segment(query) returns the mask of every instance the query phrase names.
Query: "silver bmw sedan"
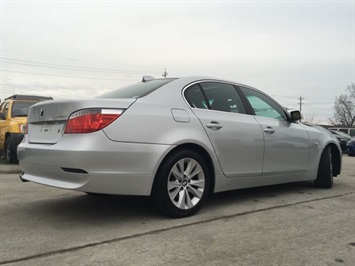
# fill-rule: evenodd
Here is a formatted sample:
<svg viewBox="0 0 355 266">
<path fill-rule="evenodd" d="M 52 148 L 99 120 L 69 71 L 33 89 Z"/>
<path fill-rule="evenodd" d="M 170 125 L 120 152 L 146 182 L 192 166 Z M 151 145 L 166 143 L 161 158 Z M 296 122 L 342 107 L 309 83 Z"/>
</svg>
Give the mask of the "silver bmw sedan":
<svg viewBox="0 0 355 266">
<path fill-rule="evenodd" d="M 141 82 L 109 92 L 91 100 L 47 101 L 32 106 L 29 111 L 27 133 L 18 148 L 18 157 L 22 170 L 21 179 L 55 187 L 80 191 L 88 193 L 151 196 L 157 208 L 168 216 L 183 217 L 195 214 L 201 207 L 210 193 L 291 182 L 313 180 L 317 187 L 332 188 L 333 177 L 340 174 L 342 153 L 337 141 L 327 134 L 299 122 L 301 115 L 299 111 L 287 112 L 280 104 L 264 93 L 249 86 L 227 81 L 202 77 L 167 78 L 159 79 L 144 76 Z"/>
</svg>

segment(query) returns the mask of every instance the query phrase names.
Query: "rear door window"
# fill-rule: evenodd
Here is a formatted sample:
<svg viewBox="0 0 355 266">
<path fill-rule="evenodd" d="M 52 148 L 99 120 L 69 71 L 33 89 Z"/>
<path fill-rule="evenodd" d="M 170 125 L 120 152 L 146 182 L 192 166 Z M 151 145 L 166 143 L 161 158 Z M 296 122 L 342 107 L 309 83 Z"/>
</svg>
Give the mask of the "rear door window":
<svg viewBox="0 0 355 266">
<path fill-rule="evenodd" d="M 241 99 L 236 89 L 233 85 L 223 83 L 215 82 L 201 82 L 203 83 L 196 84 L 187 89 L 185 93 L 185 96 L 191 107 L 203 109 L 208 109 L 212 110 L 225 112 L 240 113 L 245 114 L 246 112 L 245 108 Z"/>
<path fill-rule="evenodd" d="M 208 104 L 206 99 L 199 85 L 197 84 L 195 84 L 188 88 L 185 93 L 185 97 L 191 107 L 196 108 L 204 109 L 208 109 L 209 108 L 209 104 Z"/>
<path fill-rule="evenodd" d="M 245 108 L 239 95 L 236 90 L 236 88 L 232 85 L 223 83 L 213 82 L 206 82 L 200 84 L 205 94 L 210 105 L 211 110 L 227 112 L 239 113 L 246 114 Z"/>
</svg>

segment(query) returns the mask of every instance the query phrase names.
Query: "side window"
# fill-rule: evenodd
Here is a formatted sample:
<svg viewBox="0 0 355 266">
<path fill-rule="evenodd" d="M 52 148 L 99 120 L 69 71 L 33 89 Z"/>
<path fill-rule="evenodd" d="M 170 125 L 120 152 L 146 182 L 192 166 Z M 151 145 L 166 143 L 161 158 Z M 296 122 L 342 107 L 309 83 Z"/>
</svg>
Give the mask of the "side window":
<svg viewBox="0 0 355 266">
<path fill-rule="evenodd" d="M 245 108 L 239 95 L 236 90 L 236 89 L 233 85 L 215 82 L 205 82 L 200 84 L 207 98 L 211 110 L 227 112 L 241 113 L 246 114 Z"/>
<path fill-rule="evenodd" d="M 340 128 L 339 131 L 343 132 L 348 134 L 348 129 L 342 128 Z"/>
<path fill-rule="evenodd" d="M 186 100 L 187 100 L 191 107 L 196 108 L 208 109 L 208 104 L 207 106 L 206 100 L 198 84 L 195 84 L 186 90 L 185 93 Z"/>
<path fill-rule="evenodd" d="M 350 129 L 350 134 L 348 135 L 355 136 L 355 129 Z"/>
<path fill-rule="evenodd" d="M 240 87 L 243 92 L 247 98 L 254 111 L 256 116 L 259 116 L 281 120 L 287 120 L 286 114 L 285 113 L 283 109 L 275 102 L 266 96 L 259 92 L 254 90 L 243 87 Z"/>
<path fill-rule="evenodd" d="M 37 102 L 29 101 L 15 101 L 17 102 L 13 102 L 12 107 L 12 117 L 27 117 L 28 113 L 28 108 Z"/>
</svg>

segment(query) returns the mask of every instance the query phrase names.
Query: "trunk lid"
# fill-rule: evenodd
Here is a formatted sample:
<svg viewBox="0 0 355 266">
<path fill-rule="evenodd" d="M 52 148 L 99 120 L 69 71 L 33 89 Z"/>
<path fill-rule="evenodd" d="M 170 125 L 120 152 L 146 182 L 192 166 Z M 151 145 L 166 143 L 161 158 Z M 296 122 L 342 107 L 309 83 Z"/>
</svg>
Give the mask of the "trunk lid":
<svg viewBox="0 0 355 266">
<path fill-rule="evenodd" d="M 126 109 L 137 100 L 135 99 L 96 99 L 92 100 L 59 100 L 43 102 L 33 105 L 29 110 L 28 121 L 28 142 L 33 143 L 54 144 L 58 142 L 63 136 L 66 124 L 71 114 L 79 110 L 90 109 Z"/>
</svg>

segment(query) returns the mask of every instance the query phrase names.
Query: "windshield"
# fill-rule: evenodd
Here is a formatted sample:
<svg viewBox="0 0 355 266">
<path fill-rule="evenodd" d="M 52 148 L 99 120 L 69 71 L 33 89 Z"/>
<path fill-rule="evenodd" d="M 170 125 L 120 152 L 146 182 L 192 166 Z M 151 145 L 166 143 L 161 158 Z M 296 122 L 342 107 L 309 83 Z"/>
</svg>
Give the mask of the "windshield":
<svg viewBox="0 0 355 266">
<path fill-rule="evenodd" d="M 30 106 L 31 106 L 38 102 L 36 101 L 15 101 L 14 103 L 13 101 L 11 116 L 14 117 L 27 117 L 28 113 L 28 110 Z"/>
<path fill-rule="evenodd" d="M 156 79 L 148 81 L 136 83 L 128 86 L 117 89 L 99 96 L 97 98 L 103 99 L 120 98 L 139 98 L 147 95 L 153 91 L 166 84 L 174 80 L 175 79 Z"/>
</svg>

